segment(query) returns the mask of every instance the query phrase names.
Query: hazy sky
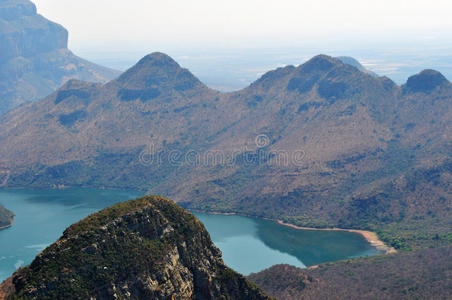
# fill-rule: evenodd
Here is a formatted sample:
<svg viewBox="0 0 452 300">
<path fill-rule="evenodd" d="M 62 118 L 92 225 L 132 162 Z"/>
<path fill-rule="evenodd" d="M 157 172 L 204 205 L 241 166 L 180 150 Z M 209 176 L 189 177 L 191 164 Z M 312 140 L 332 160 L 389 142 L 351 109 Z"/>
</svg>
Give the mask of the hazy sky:
<svg viewBox="0 0 452 300">
<path fill-rule="evenodd" d="M 450 42 L 452 27 L 452 2 L 448 0 L 314 0 L 305 1 L 280 0 L 276 1 L 262 0 L 188 0 L 183 1 L 167 0 L 35 0 L 39 12 L 48 18 L 65 26 L 70 31 L 70 45 L 72 49 L 114 48 L 119 51 L 132 50 L 138 47 L 159 48 L 202 48 L 206 47 L 219 48 L 281 47 L 348 42 L 358 44 L 374 42 L 421 41 Z"/>
</svg>

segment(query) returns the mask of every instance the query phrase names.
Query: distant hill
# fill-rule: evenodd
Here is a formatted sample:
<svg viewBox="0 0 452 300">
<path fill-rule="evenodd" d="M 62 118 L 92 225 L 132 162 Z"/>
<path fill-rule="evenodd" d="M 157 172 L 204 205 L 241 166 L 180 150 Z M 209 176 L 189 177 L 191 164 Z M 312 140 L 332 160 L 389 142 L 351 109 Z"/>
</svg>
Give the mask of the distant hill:
<svg viewBox="0 0 452 300">
<path fill-rule="evenodd" d="M 402 88 L 386 77 L 375 77 L 332 57 L 320 55 L 297 67 L 289 66 L 268 72 L 248 87 L 240 91 L 224 94 L 210 89 L 166 54 L 154 53 L 145 57 L 118 78 L 104 85 L 73 80 L 42 101 L 25 105 L 4 116 L 0 121 L 0 167 L 10 174 L 2 186 L 15 187 L 89 186 L 139 189 L 169 196 L 185 207 L 209 211 L 232 212 L 283 220 L 301 226 L 356 228 L 377 231 L 384 241 L 399 249 L 416 248 L 450 243 L 452 198 L 452 147 L 452 84 L 437 71 L 428 70 L 412 76 Z"/>
<path fill-rule="evenodd" d="M 336 58 L 340 60 L 344 63 L 352 66 L 363 72 L 373 76 L 377 77 L 379 76 L 375 73 L 367 69 L 357 60 L 352 57 L 345 56 L 341 56 Z"/>
<path fill-rule="evenodd" d="M 277 265 L 256 274 L 251 274 L 248 278 L 259 285 L 270 295 L 278 299 L 370 299 L 449 299 L 452 292 L 452 276 L 451 272 L 452 246 L 433 249 L 428 249 L 394 255 L 363 258 L 321 265 L 314 269 L 301 269 L 286 265 Z"/>
<path fill-rule="evenodd" d="M 270 299 L 241 275 L 228 268 L 223 262 L 220 251 L 214 246 L 206 229 L 193 215 L 166 199 L 149 196 L 118 204 L 90 216 L 66 229 L 62 237 L 37 256 L 31 265 L 20 269 L 0 286 L 0 298 L 25 299 L 247 299 Z"/>
<path fill-rule="evenodd" d="M 0 229 L 10 226 L 12 224 L 14 215 L 13 213 L 2 206 L 0 204 Z"/>
<path fill-rule="evenodd" d="M 5 112 L 27 101 L 33 101 L 43 98 L 61 86 L 67 80 L 72 78 L 96 82 L 105 82 L 118 76 L 120 72 L 96 65 L 78 57 L 67 49 L 68 33 L 65 28 L 46 19 L 37 13 L 35 4 L 27 0 L 0 0 L 0 114 Z"/>
</svg>

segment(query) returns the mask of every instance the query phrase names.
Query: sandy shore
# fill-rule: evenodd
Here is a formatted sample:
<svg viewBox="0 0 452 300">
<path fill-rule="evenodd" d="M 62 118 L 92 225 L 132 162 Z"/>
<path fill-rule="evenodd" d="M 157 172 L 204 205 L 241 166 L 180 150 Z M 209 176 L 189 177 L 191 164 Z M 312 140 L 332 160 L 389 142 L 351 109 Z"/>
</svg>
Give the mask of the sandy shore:
<svg viewBox="0 0 452 300">
<path fill-rule="evenodd" d="M 385 243 L 380 240 L 375 232 L 368 231 L 362 230 L 351 229 L 333 228 L 316 228 L 302 227 L 287 223 L 286 223 L 281 220 L 277 220 L 265 218 L 260 218 L 265 220 L 276 221 L 278 224 L 296 229 L 305 230 L 332 231 L 345 231 L 350 232 L 357 233 L 361 235 L 373 246 L 378 250 L 383 252 L 386 254 L 396 253 L 398 251 L 392 247 L 387 246 Z M 192 211 L 196 212 L 217 215 L 237 215 L 254 218 L 259 218 L 259 217 L 244 214 L 240 214 L 232 212 L 231 213 L 217 212 L 206 212 L 195 210 Z"/>
<path fill-rule="evenodd" d="M 373 246 L 377 249 L 381 251 L 385 252 L 385 254 L 396 253 L 397 251 L 393 247 L 389 247 L 380 240 L 375 232 L 368 231 L 362 230 L 351 229 L 331 228 L 316 228 L 302 227 L 287 223 L 286 223 L 281 220 L 277 220 L 277 223 L 281 225 L 290 227 L 295 229 L 306 230 L 330 231 L 343 231 L 357 233 L 361 235 Z"/>
</svg>

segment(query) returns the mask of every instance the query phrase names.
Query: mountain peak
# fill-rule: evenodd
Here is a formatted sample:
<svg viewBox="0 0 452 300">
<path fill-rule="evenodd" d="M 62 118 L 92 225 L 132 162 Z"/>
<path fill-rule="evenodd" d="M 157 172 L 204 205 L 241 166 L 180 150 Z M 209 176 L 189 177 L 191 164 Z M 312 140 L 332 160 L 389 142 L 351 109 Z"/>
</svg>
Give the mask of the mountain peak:
<svg viewBox="0 0 452 300">
<path fill-rule="evenodd" d="M 335 57 L 345 64 L 347 64 L 352 66 L 356 68 L 362 72 L 370 75 L 376 77 L 378 77 L 379 76 L 375 73 L 367 69 L 356 59 L 352 57 L 346 56 L 342 56 L 338 57 Z"/>
<path fill-rule="evenodd" d="M 331 69 L 335 66 L 341 63 L 339 60 L 327 55 L 321 54 L 316 56 L 315 56 L 300 66 L 301 71 L 305 72 L 320 71 L 327 71 Z"/>
<path fill-rule="evenodd" d="M 163 53 L 155 52 L 147 55 L 138 61 L 138 63 L 121 75 L 118 79 L 118 81 L 123 82 L 129 82 L 133 77 L 135 80 L 137 76 L 148 76 L 153 75 L 168 76 L 178 72 L 182 69 L 178 63 L 173 59 L 169 56 Z"/>
<path fill-rule="evenodd" d="M 121 75 L 117 80 L 123 88 L 135 90 L 140 90 L 152 88 L 156 88 L 169 90 L 174 89 L 181 92 L 203 85 L 195 76 L 186 69 L 182 68 L 176 61 L 166 54 L 158 52 L 154 52 L 144 57 L 134 66 Z"/>
<path fill-rule="evenodd" d="M 147 196 L 142 198 L 121 203 L 94 214 L 66 229 L 60 239 L 37 256 L 30 266 L 20 269 L 0 287 L 0 291 L 7 291 L 7 298 L 44 299 L 48 298 L 103 299 L 218 299 L 269 299 L 256 287 L 250 283 L 241 275 L 228 268 L 223 262 L 220 251 L 216 248 L 204 226 L 191 214 L 170 200 L 154 196 Z"/>
<path fill-rule="evenodd" d="M 422 92 L 427 93 L 432 91 L 439 87 L 443 87 L 451 83 L 439 72 L 435 70 L 430 69 L 426 69 L 419 73 L 408 78 L 407 83 L 403 87 L 404 93 L 413 93 Z"/>
<path fill-rule="evenodd" d="M 154 52 L 152 53 L 147 55 L 141 59 L 138 63 L 139 64 L 150 64 L 154 66 L 170 66 L 168 65 L 180 67 L 178 63 L 172 58 L 168 55 L 164 53 L 160 52 Z"/>
<path fill-rule="evenodd" d="M 352 58 L 343 58 L 347 62 L 343 62 L 340 58 L 335 58 L 324 54 L 320 54 L 312 58 L 303 64 L 297 67 L 289 66 L 268 72 L 250 86 L 267 89 L 274 88 L 283 88 L 291 93 L 295 92 L 301 94 L 316 90 L 321 97 L 331 102 L 341 99 L 358 95 L 365 90 L 381 83 L 374 82 L 378 78 L 372 78 L 366 75 L 370 73 L 361 66 L 358 61 Z M 386 82 L 388 89 L 392 88 L 391 82 Z"/>
<path fill-rule="evenodd" d="M 288 83 L 287 88 L 288 92 L 296 92 L 299 94 L 307 93 L 314 90 L 324 99 L 331 103 L 335 102 L 342 99 L 357 97 L 363 97 L 363 95 L 370 95 L 375 92 L 375 87 L 381 87 L 388 91 L 394 87 L 388 82 L 379 80 L 376 76 L 369 76 L 363 71 L 356 67 L 356 64 L 361 65 L 355 59 L 347 58 L 345 63 L 340 59 L 325 55 L 317 55 L 305 63 L 299 66 L 293 74 Z"/>
</svg>

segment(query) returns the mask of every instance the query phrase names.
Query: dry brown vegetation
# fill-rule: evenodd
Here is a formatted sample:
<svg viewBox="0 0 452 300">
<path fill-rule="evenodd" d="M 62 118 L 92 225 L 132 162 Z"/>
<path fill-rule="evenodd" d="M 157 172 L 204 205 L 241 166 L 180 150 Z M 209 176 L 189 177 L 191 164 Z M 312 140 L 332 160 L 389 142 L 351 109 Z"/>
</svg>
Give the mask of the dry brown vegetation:
<svg viewBox="0 0 452 300">
<path fill-rule="evenodd" d="M 279 299 L 423 299 L 449 299 L 452 292 L 452 247 L 430 249 L 401 253 L 393 255 L 364 258 L 321 265 L 314 269 L 301 269 L 285 265 L 277 265 L 259 273 L 250 275 L 249 279 L 261 286 L 268 294 Z"/>
<path fill-rule="evenodd" d="M 171 197 L 186 207 L 207 211 L 232 212 L 271 218 L 306 227 L 339 227 L 376 231 L 385 242 L 399 249 L 410 249 L 448 244 L 451 240 L 450 221 L 452 205 L 452 156 L 450 151 L 452 116 L 452 85 L 438 72 L 426 71 L 412 77 L 405 86 L 399 87 L 387 78 L 371 76 L 328 56 L 320 55 L 298 67 L 288 66 L 267 73 L 247 88 L 233 93 L 224 94 L 211 90 L 169 57 L 161 53 L 155 53 L 147 56 L 117 79 L 104 85 L 72 81 L 43 101 L 24 106 L 8 114 L 0 123 L 0 163 L 10 176 L 2 184 L 9 187 L 89 186 L 140 189 Z M 209 161 L 212 154 L 235 155 L 233 161 Z M 291 160 L 298 151 L 303 151 L 302 160 L 296 165 Z M 255 142 L 258 136 L 265 136 L 263 145 Z M 289 158 L 289 164 L 279 157 L 281 152 Z"/>
</svg>

